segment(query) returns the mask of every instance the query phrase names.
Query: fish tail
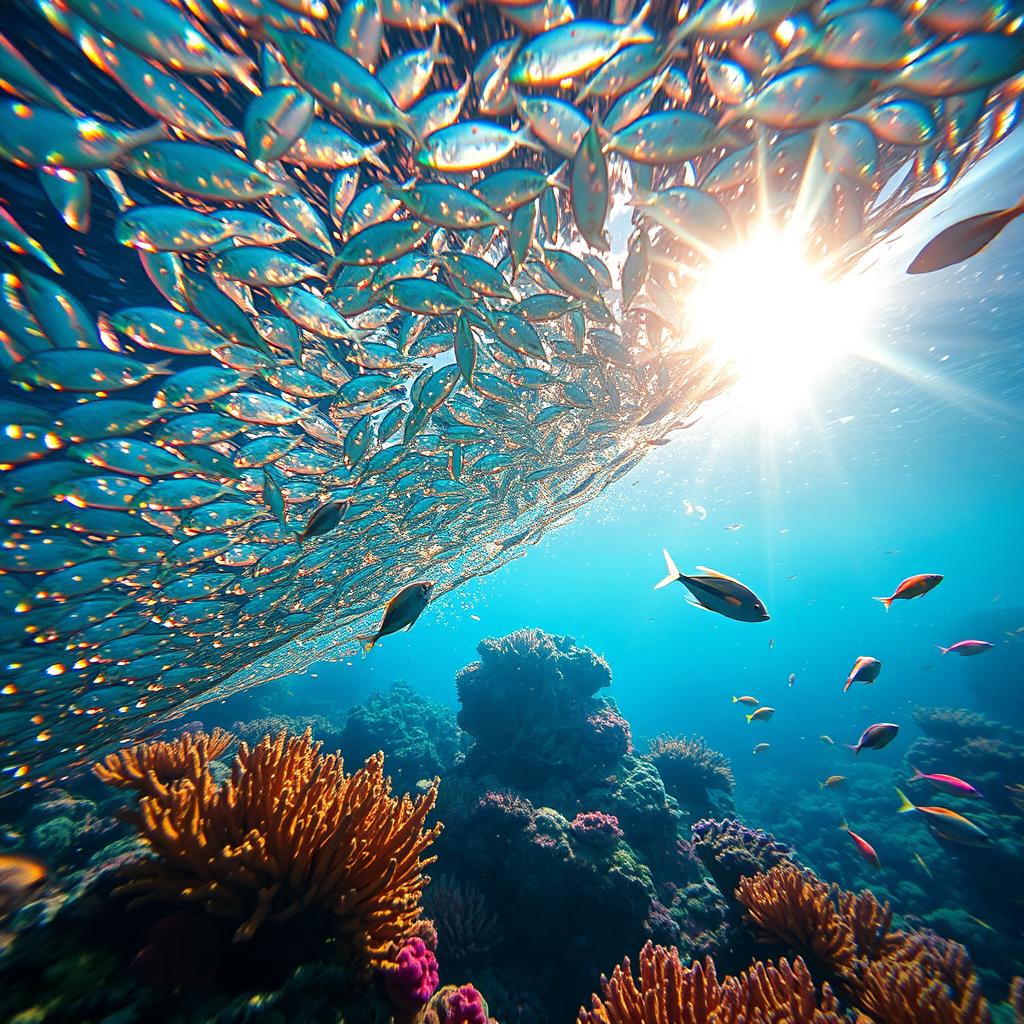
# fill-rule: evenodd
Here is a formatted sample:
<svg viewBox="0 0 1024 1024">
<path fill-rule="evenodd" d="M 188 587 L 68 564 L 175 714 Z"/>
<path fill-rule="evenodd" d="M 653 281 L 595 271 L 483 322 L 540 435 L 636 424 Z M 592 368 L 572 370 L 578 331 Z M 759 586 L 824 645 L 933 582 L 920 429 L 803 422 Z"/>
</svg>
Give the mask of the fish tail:
<svg viewBox="0 0 1024 1024">
<path fill-rule="evenodd" d="M 151 374 L 155 376 L 160 375 L 169 375 L 175 372 L 172 365 L 173 361 L 170 359 L 165 359 L 149 365 L 148 369 Z"/>
<path fill-rule="evenodd" d="M 936 645 L 943 655 L 947 654 L 951 648 L 944 647 L 941 645 Z"/>
<path fill-rule="evenodd" d="M 667 549 L 663 549 L 663 554 L 666 564 L 668 575 L 656 584 L 654 589 L 660 589 L 682 578 L 682 575 L 676 566 Z"/>
<path fill-rule="evenodd" d="M 911 781 L 915 781 L 924 778 L 924 774 L 915 766 L 911 765 L 912 770 L 914 773 L 910 780 Z"/>
<path fill-rule="evenodd" d="M 735 704 L 735 703 L 739 702 L 739 698 L 735 696 L 731 696 L 731 702 Z"/>
<path fill-rule="evenodd" d="M 372 649 L 373 649 L 380 635 L 366 635 L 357 638 L 357 642 L 361 645 L 364 658 Z"/>
<path fill-rule="evenodd" d="M 844 744 L 843 746 L 854 751 L 856 757 L 859 753 L 860 748 L 859 745 Z"/>
<path fill-rule="evenodd" d="M 849 832 L 849 826 L 844 817 L 840 822 L 838 828 L 843 831 Z"/>
<path fill-rule="evenodd" d="M 749 714 L 745 715 L 746 721 L 747 719 L 748 724 L 752 722 L 754 716 L 753 712 L 752 714 Z"/>
<path fill-rule="evenodd" d="M 881 603 L 885 607 L 886 611 L 888 611 L 892 602 L 893 598 L 891 597 L 873 597 L 873 599 Z"/>
<path fill-rule="evenodd" d="M 907 813 L 916 810 L 916 808 L 903 792 L 896 786 L 896 791 L 900 798 L 901 802 L 899 807 L 897 813 Z"/>
<path fill-rule="evenodd" d="M 367 162 L 383 171 L 388 171 L 389 167 L 381 158 L 379 154 L 386 147 L 386 140 L 381 140 L 366 147 L 364 151 L 364 157 Z"/>
</svg>

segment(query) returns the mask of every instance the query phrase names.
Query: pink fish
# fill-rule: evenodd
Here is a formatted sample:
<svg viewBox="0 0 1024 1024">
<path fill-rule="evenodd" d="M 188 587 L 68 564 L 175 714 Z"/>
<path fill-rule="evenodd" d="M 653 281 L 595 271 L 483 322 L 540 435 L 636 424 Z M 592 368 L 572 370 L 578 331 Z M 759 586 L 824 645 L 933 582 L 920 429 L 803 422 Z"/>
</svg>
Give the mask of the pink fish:
<svg viewBox="0 0 1024 1024">
<path fill-rule="evenodd" d="M 949 653 L 953 653 L 963 657 L 979 655 L 993 648 L 993 644 L 985 641 L 969 639 L 960 641 L 949 647 L 938 646 L 943 655 Z"/>
<path fill-rule="evenodd" d="M 881 867 L 880 861 L 877 853 L 873 846 L 862 837 L 850 830 L 845 821 L 840 824 L 840 828 L 844 830 L 848 835 L 865 861 L 877 868 Z"/>
<path fill-rule="evenodd" d="M 974 787 L 965 781 L 952 775 L 936 773 L 936 774 L 923 773 L 917 768 L 912 766 L 915 774 L 911 777 L 911 781 L 927 780 L 936 788 L 960 796 L 981 798 L 980 792 Z"/>
</svg>

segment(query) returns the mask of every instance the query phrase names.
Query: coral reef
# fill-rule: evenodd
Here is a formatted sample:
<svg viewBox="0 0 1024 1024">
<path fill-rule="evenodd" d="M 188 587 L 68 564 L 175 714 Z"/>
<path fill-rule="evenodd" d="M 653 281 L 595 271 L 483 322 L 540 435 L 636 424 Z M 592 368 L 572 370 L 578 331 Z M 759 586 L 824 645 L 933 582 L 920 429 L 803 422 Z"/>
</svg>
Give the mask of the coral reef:
<svg viewBox="0 0 1024 1024">
<path fill-rule="evenodd" d="M 417 1010 L 429 1001 L 439 982 L 438 966 L 435 954 L 419 936 L 412 936 L 403 943 L 391 960 L 382 967 L 380 972 L 385 989 L 392 1004 L 400 1009 Z"/>
<path fill-rule="evenodd" d="M 206 770 L 209 763 L 225 751 L 235 738 L 221 729 L 216 729 L 210 734 L 184 732 L 174 740 L 144 743 L 113 753 L 92 768 L 97 778 L 106 785 L 136 790 L 141 793 L 156 794 L 165 790 L 168 785 L 187 778 L 198 780 Z"/>
<path fill-rule="evenodd" d="M 705 819 L 694 823 L 691 830 L 693 849 L 715 882 L 723 896 L 729 900 L 743 877 L 759 874 L 779 864 L 790 861 L 794 856 L 793 849 L 779 842 L 770 834 L 759 829 L 751 828 L 734 819 L 717 820 Z"/>
<path fill-rule="evenodd" d="M 423 1019 L 423 1024 L 497 1024 L 489 1015 L 488 1006 L 480 992 L 471 983 L 460 986 L 447 986 L 441 989 L 432 1000 Z"/>
<path fill-rule="evenodd" d="M 381 750 L 387 757 L 390 771 L 398 787 L 412 791 L 420 780 L 446 775 L 460 751 L 459 733 L 453 710 L 426 698 L 404 683 L 398 682 L 386 691 L 373 693 L 364 701 L 352 707 L 340 736 L 340 747 L 351 760 L 360 761 Z"/>
<path fill-rule="evenodd" d="M 849 1004 L 879 1024 L 985 1024 L 991 1017 L 973 967 L 963 947 L 930 933 L 891 931 L 892 913 L 888 903 L 880 903 L 868 890 L 855 894 L 825 883 L 792 864 L 783 863 L 764 874 L 742 878 L 735 894 L 763 939 L 780 944 L 804 958 L 814 974 L 833 983 Z"/>
<path fill-rule="evenodd" d="M 581 1007 L 578 1018 L 579 1024 L 797 1024 L 842 1024 L 838 1003 L 826 984 L 818 992 L 802 960 L 756 963 L 736 977 L 727 976 L 719 983 L 714 963 L 710 958 L 685 968 L 676 950 L 647 943 L 639 955 L 639 978 L 634 977 L 628 957 L 603 982 L 601 996 L 593 995 L 591 1008 Z"/>
<path fill-rule="evenodd" d="M 520 788 L 535 785 L 554 773 L 576 776 L 589 769 L 597 774 L 614 765 L 631 746 L 628 726 L 610 703 L 595 699 L 594 694 L 611 683 L 611 672 L 606 662 L 591 650 L 576 646 L 572 639 L 525 628 L 501 638 L 484 639 L 477 648 L 481 659 L 461 669 L 455 683 L 461 705 L 457 724 L 476 741 L 467 755 L 478 774 L 495 773 Z"/>
<path fill-rule="evenodd" d="M 473 738 L 465 757 L 447 774 L 438 809 L 448 828 L 437 846 L 442 868 L 482 892 L 501 922 L 503 937 L 490 964 L 501 985 L 494 996 L 499 1018 L 530 1014 L 518 1004 L 538 1002 L 547 1020 L 570 1016 L 594 983 L 595 965 L 619 959 L 623 948 L 637 948 L 649 939 L 668 944 L 685 941 L 688 947 L 720 926 L 723 904 L 701 888 L 686 890 L 701 877 L 700 864 L 679 838 L 684 816 L 667 792 L 654 762 L 633 753 L 630 729 L 611 701 L 595 696 L 612 678 L 604 659 L 569 639 L 527 629 L 479 644 L 480 660 L 458 673 L 459 723 Z"/>
<path fill-rule="evenodd" d="M 502 937 L 502 928 L 483 893 L 470 882 L 458 879 L 451 875 L 442 875 L 431 882 L 424 895 L 425 911 L 436 927 L 438 948 L 442 956 L 446 972 L 458 972 L 485 965 L 488 956 L 498 945 Z"/>
<path fill-rule="evenodd" d="M 709 746 L 702 736 L 672 736 L 662 735 L 651 741 L 645 757 L 655 765 L 669 794 L 683 806 L 704 814 L 712 808 L 710 793 L 715 792 L 730 794 L 735 790 L 735 781 L 729 759 Z"/>
<path fill-rule="evenodd" d="M 250 938 L 265 921 L 286 921 L 309 910 L 329 914 L 333 929 L 360 963 L 379 966 L 420 918 L 425 867 L 434 860 L 422 855 L 440 832 L 440 824 L 424 828 L 437 796 L 437 782 L 414 802 L 393 797 L 383 773 L 383 756 L 377 755 L 351 775 L 345 773 L 340 755 L 321 755 L 309 732 L 299 737 L 267 737 L 253 748 L 241 743 L 229 778 L 218 787 L 206 769 L 141 797 L 139 830 L 154 855 L 132 867 L 121 890 L 149 898 L 197 904 L 211 914 L 235 922 L 235 940 Z"/>
</svg>

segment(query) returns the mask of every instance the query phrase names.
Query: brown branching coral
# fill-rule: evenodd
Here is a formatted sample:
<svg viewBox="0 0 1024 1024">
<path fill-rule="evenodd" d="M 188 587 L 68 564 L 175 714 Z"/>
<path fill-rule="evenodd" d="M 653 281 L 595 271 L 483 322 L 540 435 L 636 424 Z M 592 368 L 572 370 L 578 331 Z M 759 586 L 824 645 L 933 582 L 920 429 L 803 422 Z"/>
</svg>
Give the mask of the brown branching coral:
<svg viewBox="0 0 1024 1024">
<path fill-rule="evenodd" d="M 762 874 L 741 879 L 735 897 L 746 909 L 750 921 L 766 940 L 781 942 L 806 958 L 816 973 L 833 981 L 846 1000 L 864 1015 L 858 1019 L 886 1024 L 986 1024 L 991 1019 L 971 962 L 964 947 L 928 932 L 890 931 L 892 914 L 888 903 L 879 903 L 868 890 L 855 894 L 821 881 L 812 874 L 785 862 Z"/>
<path fill-rule="evenodd" d="M 646 758 L 656 766 L 669 792 L 683 802 L 694 789 L 706 791 L 716 790 L 728 793 L 734 792 L 735 782 L 728 757 L 711 748 L 701 736 L 682 737 L 663 735 L 651 740 Z"/>
<path fill-rule="evenodd" d="M 323 756 L 308 731 L 300 737 L 266 737 L 253 748 L 242 742 L 234 761 L 230 778 L 217 786 L 208 770 L 141 798 L 139 830 L 155 856 L 133 865 L 122 891 L 140 894 L 141 898 L 199 903 L 210 914 L 238 922 L 235 941 L 249 939 L 265 921 L 284 922 L 308 911 L 325 913 L 349 955 L 365 966 L 377 966 L 420 920 L 424 870 L 435 858 L 422 856 L 442 829 L 439 823 L 426 830 L 425 822 L 436 801 L 438 781 L 414 802 L 406 795 L 395 799 L 383 771 L 383 754 L 376 754 L 354 773 L 346 775 L 340 755 Z"/>
<path fill-rule="evenodd" d="M 184 732 L 173 741 L 144 743 L 118 751 L 92 767 L 94 774 L 104 783 L 115 787 L 133 789 L 141 793 L 155 793 L 186 777 L 196 779 L 201 775 L 208 763 L 222 754 L 234 740 L 233 735 L 216 727 L 211 734 Z"/>
<path fill-rule="evenodd" d="M 602 979 L 602 996 L 593 995 L 591 1009 L 580 1008 L 578 1024 L 745 1024 L 839 1024 L 843 1020 L 837 1002 L 826 984 L 819 994 L 804 963 L 799 958 L 791 965 L 784 959 L 775 964 L 758 962 L 737 977 L 726 976 L 720 983 L 711 958 L 684 968 L 676 948 L 668 949 L 648 942 L 640 954 L 640 979 L 634 977 L 629 959 L 616 967 L 610 979 Z"/>
</svg>

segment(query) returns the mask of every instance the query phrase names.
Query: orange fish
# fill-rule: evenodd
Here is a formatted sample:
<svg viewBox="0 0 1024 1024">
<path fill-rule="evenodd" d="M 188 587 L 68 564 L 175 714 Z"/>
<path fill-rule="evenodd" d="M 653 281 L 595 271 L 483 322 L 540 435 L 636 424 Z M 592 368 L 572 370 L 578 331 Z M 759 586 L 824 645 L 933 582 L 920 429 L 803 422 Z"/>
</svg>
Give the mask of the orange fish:
<svg viewBox="0 0 1024 1024">
<path fill-rule="evenodd" d="M 863 859 L 877 868 L 881 867 L 880 860 L 873 846 L 860 836 L 850 830 L 846 822 L 842 821 L 839 827 L 846 832 L 857 848 Z"/>
<path fill-rule="evenodd" d="M 820 788 L 837 788 L 842 786 L 845 784 L 846 778 L 840 775 L 832 775 L 822 782 L 819 783 Z"/>
<path fill-rule="evenodd" d="M 988 212 L 971 217 L 947 227 L 925 245 L 908 267 L 908 274 L 930 273 L 959 263 L 978 253 L 989 243 L 1010 223 L 1024 212 L 1024 199 L 1016 205 L 1002 210 Z"/>
<path fill-rule="evenodd" d="M 888 610 L 892 602 L 896 600 L 909 600 L 923 595 L 931 590 L 943 580 L 943 576 L 939 574 L 920 574 L 910 577 L 901 582 L 892 595 L 888 597 L 874 597 Z"/>
<path fill-rule="evenodd" d="M 47 873 L 46 868 L 36 860 L 17 854 L 0 855 L 0 918 L 12 913 L 25 903 L 46 881 Z"/>
<path fill-rule="evenodd" d="M 734 696 L 731 699 L 732 703 L 739 703 L 752 706 L 757 705 L 760 703 L 758 699 L 752 696 L 747 695 L 738 697 Z"/>
</svg>

